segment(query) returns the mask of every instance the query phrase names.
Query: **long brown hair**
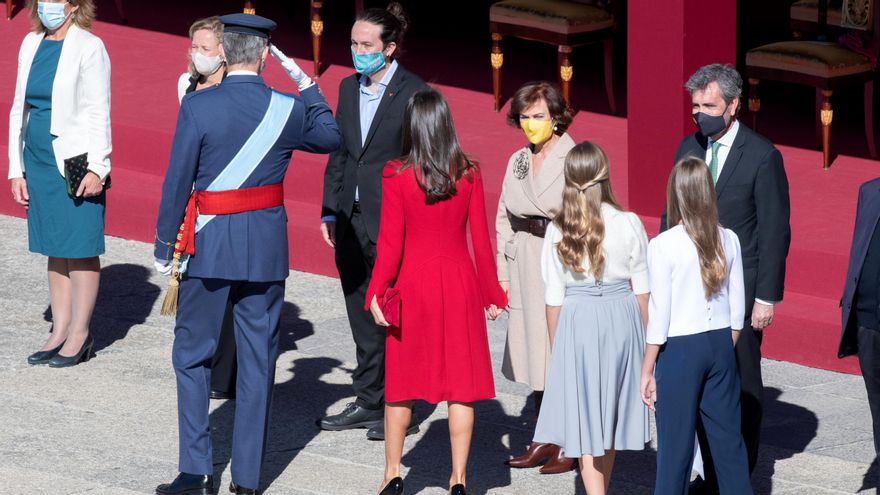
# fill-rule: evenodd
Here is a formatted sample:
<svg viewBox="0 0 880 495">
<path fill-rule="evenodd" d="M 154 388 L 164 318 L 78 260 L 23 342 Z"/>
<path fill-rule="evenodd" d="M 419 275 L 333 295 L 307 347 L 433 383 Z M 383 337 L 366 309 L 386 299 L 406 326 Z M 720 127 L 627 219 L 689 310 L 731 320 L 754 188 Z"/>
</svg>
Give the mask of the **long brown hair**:
<svg viewBox="0 0 880 495">
<path fill-rule="evenodd" d="M 424 191 L 427 204 L 433 204 L 453 197 L 456 193 L 456 182 L 477 167 L 464 153 L 459 144 L 448 105 L 444 97 L 435 90 L 429 88 L 418 91 L 410 98 L 404 115 L 402 144 L 404 169 L 414 167 L 418 185 Z"/>
<path fill-rule="evenodd" d="M 727 276 L 727 265 L 718 218 L 715 188 L 706 163 L 700 158 L 689 156 L 680 160 L 673 169 L 669 179 L 667 191 L 667 208 L 668 224 L 673 226 L 681 223 L 697 249 L 705 295 L 707 299 L 719 292 Z"/>
<path fill-rule="evenodd" d="M 564 265 L 579 273 L 584 272 L 583 263 L 586 256 L 589 260 L 591 273 L 597 281 L 602 279 L 605 261 L 602 245 L 604 239 L 605 227 L 601 212 L 601 204 L 606 203 L 616 208 L 621 209 L 614 196 L 610 185 L 609 162 L 607 156 L 600 147 L 588 141 L 584 141 L 571 149 L 565 158 L 564 167 L 565 180 L 562 207 L 554 221 L 563 236 L 557 246 L 557 252 Z"/>
</svg>

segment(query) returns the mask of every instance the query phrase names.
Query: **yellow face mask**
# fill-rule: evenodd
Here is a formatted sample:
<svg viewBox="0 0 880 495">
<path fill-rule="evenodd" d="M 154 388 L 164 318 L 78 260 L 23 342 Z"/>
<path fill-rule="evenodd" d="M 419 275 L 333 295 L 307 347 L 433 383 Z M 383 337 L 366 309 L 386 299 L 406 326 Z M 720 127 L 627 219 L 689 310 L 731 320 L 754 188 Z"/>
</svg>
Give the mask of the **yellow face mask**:
<svg viewBox="0 0 880 495">
<path fill-rule="evenodd" d="M 544 120 L 528 119 L 520 122 L 520 126 L 524 132 L 529 142 L 535 145 L 537 145 L 545 142 L 551 138 L 553 131 L 553 124 L 551 120 Z"/>
</svg>

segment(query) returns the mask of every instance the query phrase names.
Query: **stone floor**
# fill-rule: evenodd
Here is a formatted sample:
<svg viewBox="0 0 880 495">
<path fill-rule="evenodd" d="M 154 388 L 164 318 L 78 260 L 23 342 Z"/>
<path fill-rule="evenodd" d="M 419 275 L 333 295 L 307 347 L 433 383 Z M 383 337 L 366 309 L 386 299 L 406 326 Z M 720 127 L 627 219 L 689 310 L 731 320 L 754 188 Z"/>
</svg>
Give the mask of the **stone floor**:
<svg viewBox="0 0 880 495">
<path fill-rule="evenodd" d="M 62 370 L 28 366 L 24 358 L 41 346 L 49 329 L 45 258 L 28 253 L 24 220 L 0 216 L 0 315 L 0 485 L 6 494 L 68 494 L 119 495 L 152 493 L 155 485 L 176 475 L 177 433 L 174 377 L 170 362 L 173 320 L 158 315 L 164 280 L 152 272 L 150 245 L 108 237 L 99 299 L 92 327 L 97 353 L 88 364 Z M 323 432 L 316 425 L 316 418 L 341 409 L 351 399 L 350 376 L 353 369 L 354 353 L 337 280 L 293 271 L 288 279 L 269 443 L 262 484 L 266 494 L 373 494 L 382 478 L 383 444 L 366 440 L 363 431 Z M 875 493 L 877 474 L 868 408 L 862 378 L 765 360 L 766 411 L 761 454 L 753 482 L 757 494 L 808 494 Z M 496 373 L 497 399 L 479 403 L 469 471 L 469 494 L 584 494 L 576 473 L 543 477 L 534 470 L 509 470 L 502 462 L 529 442 L 534 413 L 526 387 L 510 383 Z M 418 403 L 415 412 L 421 420 L 421 433 L 407 438 L 404 460 L 407 493 L 444 494 L 450 465 L 445 407 Z M 655 454 L 650 451 L 619 453 L 611 489 L 614 494 L 652 494 Z M 234 402 L 215 402 L 211 413 L 216 473 L 228 484 L 230 432 Z M 503 352 L 505 321 L 490 323 L 489 338 L 497 372 Z"/>
</svg>

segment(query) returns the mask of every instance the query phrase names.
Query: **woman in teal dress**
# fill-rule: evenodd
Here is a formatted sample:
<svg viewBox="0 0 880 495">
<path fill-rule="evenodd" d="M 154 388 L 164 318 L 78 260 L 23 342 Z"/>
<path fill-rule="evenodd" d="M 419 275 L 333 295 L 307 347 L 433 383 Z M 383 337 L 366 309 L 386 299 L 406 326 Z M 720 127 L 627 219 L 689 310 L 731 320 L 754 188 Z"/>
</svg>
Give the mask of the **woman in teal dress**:
<svg viewBox="0 0 880 495">
<path fill-rule="evenodd" d="M 15 97 L 10 118 L 9 175 L 14 199 L 27 210 L 29 250 L 48 257 L 48 276 L 53 325 L 51 334 L 41 349 L 27 358 L 30 364 L 48 364 L 53 367 L 71 366 L 89 360 L 94 341 L 88 330 L 98 291 L 100 272 L 99 257 L 104 251 L 105 182 L 110 169 L 109 61 L 102 42 L 89 32 L 95 10 L 93 0 L 29 2 L 34 29 L 25 39 L 21 47 Z M 77 190 L 69 195 L 64 175 L 64 160 L 86 154 L 88 172 Z"/>
</svg>

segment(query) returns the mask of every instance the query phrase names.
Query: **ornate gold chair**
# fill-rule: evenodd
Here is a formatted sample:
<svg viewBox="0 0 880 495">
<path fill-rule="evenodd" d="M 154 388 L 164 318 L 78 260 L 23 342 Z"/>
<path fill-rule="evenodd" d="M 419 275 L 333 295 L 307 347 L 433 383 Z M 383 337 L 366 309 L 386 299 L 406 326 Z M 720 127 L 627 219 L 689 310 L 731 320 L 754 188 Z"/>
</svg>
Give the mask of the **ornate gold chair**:
<svg viewBox="0 0 880 495">
<path fill-rule="evenodd" d="M 504 0 L 493 4 L 490 8 L 490 29 L 492 41 L 491 61 L 493 80 L 494 108 L 496 112 L 501 108 L 501 73 L 504 57 L 500 44 L 504 36 L 509 36 L 546 43 L 558 46 L 559 76 L 562 91 L 566 101 L 570 101 L 570 86 L 573 70 L 569 57 L 574 47 L 596 42 L 603 43 L 606 94 L 611 112 L 616 114 L 616 105 L 613 92 L 612 68 L 613 36 L 616 26 L 616 18 L 609 1 L 603 0 Z M 614 7 L 621 1 L 616 0 Z"/>
<path fill-rule="evenodd" d="M 749 107 L 754 119 L 753 124 L 757 126 L 757 116 L 760 109 L 758 87 L 761 80 L 772 80 L 816 87 L 817 131 L 823 153 L 823 166 L 826 170 L 831 164 L 830 141 L 833 112 L 831 100 L 834 90 L 859 84 L 864 86 L 864 120 L 867 143 L 871 158 L 877 158 L 873 127 L 873 84 L 876 71 L 875 67 L 880 46 L 880 9 L 875 8 L 874 0 L 844 0 L 841 12 L 841 27 L 858 34 L 851 39 L 866 41 L 861 48 L 843 46 L 835 42 L 811 41 L 789 41 L 768 44 L 749 50 L 746 55 L 746 71 L 750 86 Z M 827 0 L 818 0 L 820 34 L 827 27 L 823 21 L 827 19 Z"/>
</svg>

